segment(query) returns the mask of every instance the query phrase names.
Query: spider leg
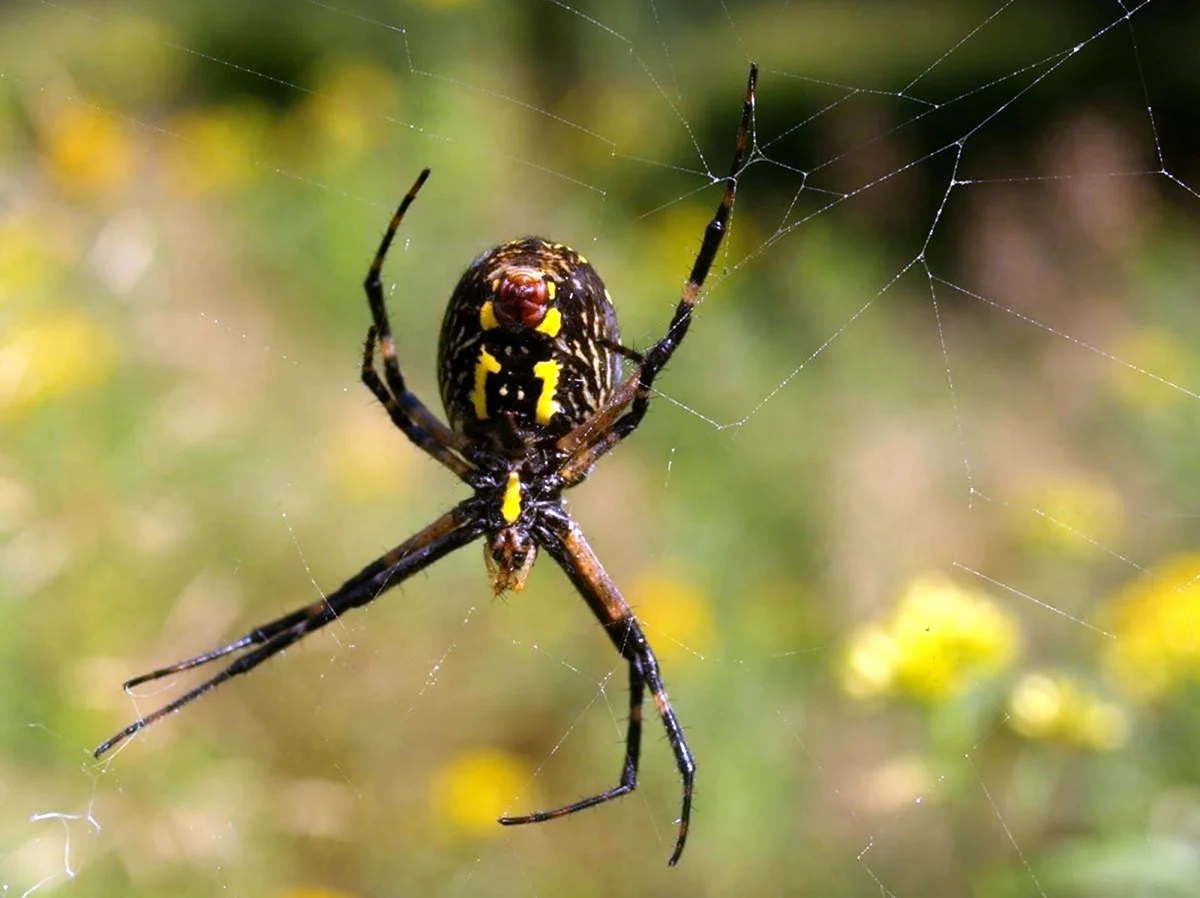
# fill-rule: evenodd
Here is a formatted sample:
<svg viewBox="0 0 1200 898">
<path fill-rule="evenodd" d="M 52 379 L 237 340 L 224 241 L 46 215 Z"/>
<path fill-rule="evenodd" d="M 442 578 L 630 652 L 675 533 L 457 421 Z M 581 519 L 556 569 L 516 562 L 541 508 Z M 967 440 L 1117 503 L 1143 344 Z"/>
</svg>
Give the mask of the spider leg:
<svg viewBox="0 0 1200 898">
<path fill-rule="evenodd" d="M 251 645 L 261 645 L 282 632 L 302 623 L 311 617 L 315 606 L 341 602 L 343 608 L 358 607 L 353 604 L 344 604 L 347 600 L 343 598 L 352 594 L 362 586 L 376 580 L 381 574 L 422 550 L 413 548 L 423 535 L 430 542 L 449 532 L 448 528 L 462 511 L 456 508 L 410 539 L 369 564 L 341 585 L 335 593 L 316 602 L 298 609 L 266 624 L 257 627 L 238 639 L 211 651 L 130 679 L 122 685 L 127 692 L 139 685 L 192 669 L 206 664 Z M 396 581 L 381 588 L 380 592 L 400 582 Z"/>
<path fill-rule="evenodd" d="M 630 347 L 625 346 L 619 342 L 608 340 L 599 341 L 601 346 L 621 356 L 637 365 L 643 364 L 644 360 L 644 355 L 640 352 Z"/>
<path fill-rule="evenodd" d="M 407 386 L 399 365 L 384 295 L 381 273 L 386 256 L 406 212 L 430 174 L 430 169 L 426 168 L 420 174 L 394 213 L 371 264 L 363 285 L 374 322 L 367 335 L 362 368 L 362 381 L 384 405 L 393 421 L 411 441 L 462 478 L 474 467 L 465 460 L 466 442 L 463 436 L 450 428 L 436 417 Z M 386 389 L 374 367 L 374 357 L 377 346 L 381 353 Z"/>
<path fill-rule="evenodd" d="M 652 384 L 685 337 L 691 322 L 693 310 L 725 235 L 736 196 L 738 176 L 742 170 L 751 145 L 753 116 L 756 96 L 757 64 L 751 64 L 740 123 L 735 142 L 735 151 L 723 193 L 713 217 L 707 225 L 701 245 L 666 334 L 645 352 L 637 367 L 617 389 L 604 407 L 592 417 L 558 440 L 558 449 L 571 457 L 560 472 L 567 486 L 578 482 L 598 459 L 637 428 L 649 407 Z"/>
<path fill-rule="evenodd" d="M 384 407 L 394 424 L 406 434 L 413 442 L 464 480 L 468 480 L 468 474 L 476 468 L 462 456 L 456 443 L 444 442 L 415 422 L 393 393 L 383 382 L 374 367 L 374 355 L 379 344 L 377 328 L 373 325 L 368 328 L 361 364 L 361 379 Z"/>
<path fill-rule="evenodd" d="M 642 703 L 644 691 L 648 688 L 661 718 L 682 780 L 682 795 L 677 838 L 667 864 L 675 866 L 683 850 L 689 830 L 696 765 L 662 681 L 656 657 L 630 608 L 573 521 L 566 517 L 542 545 L 562 568 L 602 624 L 618 651 L 629 664 L 630 686 L 630 707 L 625 754 L 619 783 L 611 789 L 555 809 L 521 816 L 505 816 L 498 821 L 503 825 L 512 825 L 539 822 L 575 813 L 631 792 L 636 789 L 642 725 Z"/>
<path fill-rule="evenodd" d="M 252 646 L 258 646 L 236 658 L 217 674 L 165 705 L 135 721 L 97 747 L 93 755 L 99 758 L 128 738 L 161 718 L 174 713 L 233 677 L 248 672 L 294 643 L 338 618 L 348 610 L 365 605 L 427 566 L 478 537 L 484 528 L 469 499 L 460 504 L 415 535 L 371 563 L 328 596 L 252 630 L 241 638 L 212 651 L 132 679 L 125 684 L 126 689 L 179 672 L 203 665 Z"/>
</svg>

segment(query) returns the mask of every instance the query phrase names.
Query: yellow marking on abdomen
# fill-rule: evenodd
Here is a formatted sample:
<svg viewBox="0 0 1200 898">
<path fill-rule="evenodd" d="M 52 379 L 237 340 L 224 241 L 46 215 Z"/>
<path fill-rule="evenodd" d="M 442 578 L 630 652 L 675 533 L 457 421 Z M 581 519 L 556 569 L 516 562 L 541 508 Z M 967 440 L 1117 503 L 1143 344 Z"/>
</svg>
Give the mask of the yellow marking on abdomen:
<svg viewBox="0 0 1200 898">
<path fill-rule="evenodd" d="M 481 349 L 475 370 L 475 381 L 472 396 L 475 412 L 478 419 L 482 420 L 488 417 L 487 409 L 486 388 L 487 377 L 489 373 L 498 373 L 503 369 L 498 360 L 485 349 Z"/>
<path fill-rule="evenodd" d="M 562 325 L 562 318 L 561 313 L 557 307 L 548 309 L 542 322 L 534 329 L 539 332 L 544 333 L 553 338 L 557 336 L 561 329 Z"/>
<path fill-rule="evenodd" d="M 480 310 L 480 325 L 483 330 L 489 330 L 497 328 L 499 324 L 495 316 L 494 305 L 492 301 L 488 300 L 482 306 Z"/>
<path fill-rule="evenodd" d="M 544 425 L 549 423 L 552 418 L 561 408 L 559 403 L 554 399 L 562 366 L 557 361 L 549 360 L 536 363 L 533 367 L 534 376 L 542 381 L 543 385 L 537 401 L 535 415 L 537 423 Z"/>
<path fill-rule="evenodd" d="M 501 507 L 501 513 L 505 521 L 510 524 L 514 523 L 520 515 L 522 503 L 521 499 L 522 487 L 518 473 L 510 470 Z"/>
</svg>

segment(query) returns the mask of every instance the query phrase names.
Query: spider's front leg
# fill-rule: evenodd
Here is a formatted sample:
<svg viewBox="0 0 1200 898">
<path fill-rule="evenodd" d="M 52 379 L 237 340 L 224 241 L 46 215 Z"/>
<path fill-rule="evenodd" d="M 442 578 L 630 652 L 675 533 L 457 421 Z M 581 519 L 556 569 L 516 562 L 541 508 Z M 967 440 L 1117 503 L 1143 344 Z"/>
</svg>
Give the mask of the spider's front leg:
<svg viewBox="0 0 1200 898">
<path fill-rule="evenodd" d="M 373 322 L 367 333 L 361 367 L 362 381 L 384 406 L 393 422 L 416 445 L 465 480 L 474 467 L 467 459 L 467 442 L 463 435 L 451 429 L 433 414 L 407 386 L 398 362 L 390 321 L 386 308 L 381 273 L 386 256 L 406 212 L 430 174 L 430 169 L 424 169 L 403 199 L 392 218 L 373 259 L 364 283 Z M 383 379 L 375 368 L 376 352 L 382 357 Z"/>
<path fill-rule="evenodd" d="M 412 442 L 463 479 L 469 482 L 468 476 L 476 467 L 465 458 L 465 447 L 459 435 L 438 421 L 412 393 L 406 391 L 398 396 L 386 386 L 373 365 L 379 344 L 377 328 L 373 325 L 368 328 L 361 364 L 361 380 L 384 407 L 392 421 Z"/>
<path fill-rule="evenodd" d="M 599 458 L 636 429 L 648 410 L 652 385 L 686 335 L 701 291 L 727 231 L 737 192 L 737 179 L 746 164 L 746 158 L 751 146 L 753 119 L 756 98 L 757 64 L 751 64 L 740 122 L 735 142 L 735 151 L 722 195 L 713 217 L 707 225 L 701 245 L 666 333 L 643 354 L 634 370 L 593 417 L 562 437 L 558 442 L 558 449 L 571 458 L 560 471 L 568 486 L 580 481 Z"/>
<path fill-rule="evenodd" d="M 99 758 L 136 733 L 166 716 L 176 712 L 233 677 L 247 673 L 303 638 L 337 619 L 347 611 L 370 603 L 387 591 L 446 555 L 476 539 L 484 530 L 474 498 L 461 503 L 412 537 L 369 564 L 333 593 L 266 624 L 256 627 L 239 639 L 213 650 L 127 681 L 124 689 L 208 664 L 231 655 L 237 655 L 225 668 L 172 701 L 135 721 L 97 747 L 93 755 Z"/>
<path fill-rule="evenodd" d="M 611 789 L 555 809 L 521 816 L 503 816 L 499 822 L 508 825 L 538 822 L 568 815 L 627 794 L 636 788 L 640 753 L 643 695 L 648 688 L 666 731 L 682 782 L 682 794 L 677 837 L 667 864 L 674 866 L 681 856 L 689 830 L 696 764 L 663 684 L 656 657 L 632 611 L 588 544 L 578 526 L 563 512 L 560 519 L 553 522 L 541 542 L 579 591 L 630 668 L 630 711 L 622 770 L 618 784 Z"/>
</svg>

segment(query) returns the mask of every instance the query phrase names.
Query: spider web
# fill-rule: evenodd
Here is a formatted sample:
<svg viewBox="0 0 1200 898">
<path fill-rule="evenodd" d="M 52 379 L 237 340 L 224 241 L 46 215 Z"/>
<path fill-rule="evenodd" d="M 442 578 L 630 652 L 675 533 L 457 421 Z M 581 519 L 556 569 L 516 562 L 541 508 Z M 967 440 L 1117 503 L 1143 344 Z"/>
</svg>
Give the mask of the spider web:
<svg viewBox="0 0 1200 898">
<path fill-rule="evenodd" d="M 0 592 L 8 609 L 0 687 L 0 894 L 481 894 L 1190 895 L 1198 878 L 1196 728 L 1185 662 L 1131 689 L 1110 660 L 1157 622 L 1153 602 L 1122 616 L 1120 598 L 1159 571 L 1170 609 L 1150 649 L 1187 659 L 1196 636 L 1195 493 L 1188 425 L 1200 410 L 1194 246 L 1198 192 L 1189 9 L 1160 0 L 1133 2 L 660 3 L 399 4 L 293 2 L 261 16 L 219 8 L 19 2 L 3 11 L 0 138 L 10 146 L 0 207 L 0 428 Z M 491 601 L 476 550 L 459 553 L 95 763 L 89 750 L 118 726 L 179 693 L 183 679 L 122 696 L 123 679 L 214 645 L 317 597 L 457 501 L 455 480 L 403 441 L 356 380 L 367 310 L 358 285 L 382 226 L 420 167 L 435 171 L 404 225 L 385 271 L 405 374 L 432 405 L 436 335 L 445 296 L 468 260 L 499 240 L 532 232 L 570 243 L 591 259 L 615 296 L 627 343 L 643 348 L 662 333 L 720 191 L 750 59 L 761 65 L 752 159 L 740 178 L 733 228 L 645 424 L 571 496 L 571 511 L 645 623 L 700 768 L 692 834 L 679 868 L 666 870 L 679 792 L 669 750 L 649 706 L 637 793 L 555 824 L 499 829 L 494 816 L 554 806 L 615 784 L 627 716 L 626 671 L 563 577 L 543 559 L 524 594 Z M 1057 697 L 1065 722 L 1038 732 L 1021 701 L 1032 682 Z M 898 641 L 896 630 L 940 638 L 952 617 L 965 634 L 957 644 Z"/>
</svg>

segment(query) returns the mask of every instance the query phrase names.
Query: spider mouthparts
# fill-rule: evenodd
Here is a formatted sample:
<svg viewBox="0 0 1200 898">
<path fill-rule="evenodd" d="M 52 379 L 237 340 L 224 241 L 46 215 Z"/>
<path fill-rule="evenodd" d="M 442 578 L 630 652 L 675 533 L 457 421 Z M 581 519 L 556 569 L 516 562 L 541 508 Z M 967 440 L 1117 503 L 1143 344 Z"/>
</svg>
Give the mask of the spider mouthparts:
<svg viewBox="0 0 1200 898">
<path fill-rule="evenodd" d="M 522 527 L 514 526 L 499 529 L 484 548 L 485 563 L 492 583 L 494 594 L 498 596 L 505 592 L 520 592 L 524 587 L 527 578 L 537 556 L 537 547 Z"/>
</svg>

